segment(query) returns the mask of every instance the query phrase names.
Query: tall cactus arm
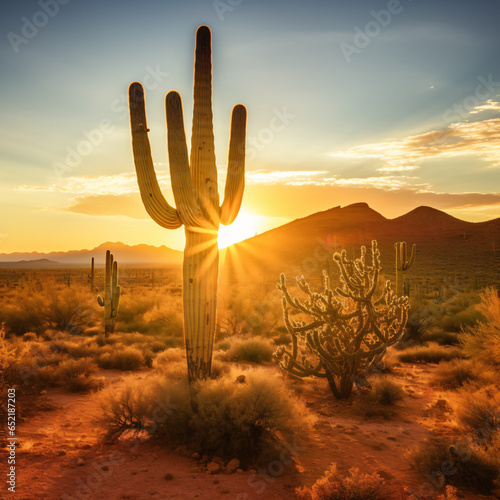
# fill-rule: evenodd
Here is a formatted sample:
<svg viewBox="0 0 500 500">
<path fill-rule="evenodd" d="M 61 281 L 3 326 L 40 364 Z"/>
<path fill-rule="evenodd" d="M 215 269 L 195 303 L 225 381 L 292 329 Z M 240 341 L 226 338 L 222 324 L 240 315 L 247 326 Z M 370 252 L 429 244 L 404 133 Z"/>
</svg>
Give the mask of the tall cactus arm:
<svg viewBox="0 0 500 500">
<path fill-rule="evenodd" d="M 160 190 L 153 164 L 150 145 L 147 133 L 148 131 L 146 117 L 144 90 L 141 84 L 137 82 L 133 82 L 129 87 L 129 101 L 133 151 L 136 170 L 141 197 L 147 212 L 156 223 L 168 229 L 175 229 L 181 226 L 182 223 L 176 210 L 168 204 Z"/>
<path fill-rule="evenodd" d="M 235 219 L 239 211 L 241 205 L 245 183 L 245 147 L 246 125 L 247 111 L 244 105 L 238 104 L 233 109 L 231 119 L 231 126 L 228 163 L 228 169 L 225 188 L 224 200 L 221 207 L 221 212 L 220 219 L 222 224 L 227 225 L 231 224 Z"/>
<path fill-rule="evenodd" d="M 188 156 L 183 117 L 183 112 L 181 96 L 176 91 L 170 91 L 165 98 L 167 125 L 167 135 L 168 149 L 172 187 L 179 217 L 186 227 L 202 227 L 206 225 L 205 219 L 203 218 L 198 204 L 189 166 Z"/>
<path fill-rule="evenodd" d="M 190 166 L 194 185 L 199 198 L 200 207 L 207 215 L 210 220 L 218 227 L 220 215 L 220 208 L 218 188 L 213 127 L 212 100 L 212 63 L 211 30 L 206 26 L 200 26 L 197 31 L 196 36 L 194 78 L 192 135 L 191 140 Z"/>
</svg>

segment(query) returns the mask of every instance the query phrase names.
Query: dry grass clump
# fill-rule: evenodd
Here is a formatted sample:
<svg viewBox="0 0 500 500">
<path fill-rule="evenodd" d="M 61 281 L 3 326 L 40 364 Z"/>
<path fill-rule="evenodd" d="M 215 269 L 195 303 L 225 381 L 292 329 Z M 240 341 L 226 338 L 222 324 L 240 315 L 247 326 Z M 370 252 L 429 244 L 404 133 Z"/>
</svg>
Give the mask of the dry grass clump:
<svg viewBox="0 0 500 500">
<path fill-rule="evenodd" d="M 485 366 L 475 360 L 467 359 L 455 359 L 448 362 L 444 362 L 440 363 L 435 373 L 434 383 L 444 389 L 453 390 L 460 388 L 467 384 L 474 383 L 477 385 L 485 385 L 493 383 L 497 378 L 495 374 Z"/>
<path fill-rule="evenodd" d="M 318 479 L 311 487 L 303 487 L 296 490 L 296 496 L 300 500 L 383 500 L 387 498 L 386 488 L 382 479 L 376 474 L 367 474 L 363 473 L 357 468 L 351 468 L 346 476 L 342 474 L 337 470 L 336 464 L 332 464 L 329 469 L 322 478 Z"/>
<path fill-rule="evenodd" d="M 372 391 L 371 396 L 374 401 L 382 405 L 387 406 L 395 405 L 403 399 L 405 394 L 401 383 L 389 377 L 381 377 L 372 382 Z"/>
<path fill-rule="evenodd" d="M 500 365 L 500 301 L 496 289 L 492 288 L 488 288 L 480 295 L 481 301 L 476 307 L 478 311 L 485 319 L 472 326 L 465 327 L 460 337 L 460 342 L 467 356 L 483 361 L 487 364 L 495 364 Z"/>
<path fill-rule="evenodd" d="M 246 362 L 259 363 L 271 361 L 274 349 L 270 342 L 265 339 L 257 337 L 247 339 L 236 339 L 231 342 L 231 346 L 226 353 L 227 360 L 238 362 Z"/>
<path fill-rule="evenodd" d="M 100 355 L 97 362 L 100 367 L 106 369 L 116 369 L 125 371 L 132 370 L 137 370 L 145 366 L 145 359 L 143 353 L 138 349 L 134 347 L 126 347 L 111 352 L 107 352 Z"/>
<path fill-rule="evenodd" d="M 182 304 L 182 299 L 179 295 L 165 292 L 160 290 L 141 290 L 141 293 L 136 293 L 126 294 L 121 297 L 119 313 L 117 319 L 117 330 L 124 332 L 140 332 L 146 334 L 160 334 L 171 337 L 182 337 L 183 327 Z"/>
<path fill-rule="evenodd" d="M 492 435 L 497 432 L 500 427 L 500 393 L 491 388 L 485 388 L 478 390 L 474 386 L 460 392 L 453 404 L 457 421 L 464 431 L 469 432 L 473 432 L 478 441 L 491 441 Z"/>
<path fill-rule="evenodd" d="M 196 383 L 191 389 L 185 380 L 168 379 L 162 374 L 140 382 L 127 382 L 120 389 L 104 390 L 98 396 L 103 412 L 100 422 L 106 430 L 109 438 L 114 439 L 129 431 L 147 431 L 163 441 L 174 445 L 183 444 L 201 453 L 220 456 L 226 459 L 237 457 L 245 464 L 269 458 L 279 451 L 283 439 L 298 435 L 311 420 L 303 404 L 292 395 L 281 379 L 261 371 L 246 372 L 245 382 L 237 383 L 232 375 Z"/>
<path fill-rule="evenodd" d="M 469 445 L 462 441 L 452 441 L 446 438 L 439 438 L 428 440 L 421 444 L 411 455 L 412 462 L 416 469 L 428 478 L 433 478 L 443 484 L 469 488 L 477 493 L 488 494 L 495 486 L 494 482 L 498 476 L 500 471 L 497 457 L 494 452 L 486 450 L 474 445 Z"/>
<path fill-rule="evenodd" d="M 63 361 L 56 366 L 49 366 L 40 370 L 39 374 L 48 385 L 59 385 L 67 388 L 72 392 L 84 392 L 101 388 L 103 385 L 103 380 L 95 377 L 98 367 L 94 360 L 90 358 L 82 358 L 80 359 L 67 359 Z"/>
<path fill-rule="evenodd" d="M 0 315 L 5 323 L 6 331 L 16 335 L 23 335 L 30 332 L 41 334 L 47 329 L 55 329 L 68 332 L 75 335 L 79 335 L 94 327 L 99 320 L 97 303 L 84 287 L 77 286 L 70 288 L 56 284 L 50 280 L 36 287 L 28 285 L 16 289 L 9 297 L 5 298 L 0 305 Z"/>
<path fill-rule="evenodd" d="M 461 349 L 457 347 L 442 346 L 436 343 L 430 343 L 426 346 L 414 346 L 404 350 L 398 354 L 398 358 L 401 362 L 408 363 L 416 363 L 420 362 L 431 363 L 437 363 L 463 357 L 464 355 Z"/>
</svg>

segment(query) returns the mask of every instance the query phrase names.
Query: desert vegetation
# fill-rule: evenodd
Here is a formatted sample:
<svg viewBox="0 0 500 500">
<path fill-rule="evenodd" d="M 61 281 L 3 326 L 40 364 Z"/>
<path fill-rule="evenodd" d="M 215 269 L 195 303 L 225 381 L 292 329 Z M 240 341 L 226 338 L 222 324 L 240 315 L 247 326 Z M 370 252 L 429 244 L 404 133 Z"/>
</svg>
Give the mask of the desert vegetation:
<svg viewBox="0 0 500 500">
<path fill-rule="evenodd" d="M 183 343 L 182 297 L 175 288 L 123 287 L 114 331 L 106 336 L 104 315 L 88 285 L 67 285 L 53 281 L 16 287 L 5 294 L 1 304 L 1 385 L 23 390 L 19 405 L 21 425 L 29 427 L 37 412 L 44 412 L 48 395 L 56 406 L 59 397 L 84 399 L 91 408 L 96 445 L 113 448 L 132 442 L 151 443 L 164 453 L 179 453 L 198 474 L 237 473 L 262 478 L 266 465 L 279 463 L 280 471 L 293 485 L 296 498 L 321 499 L 391 498 L 406 489 L 408 495 L 429 491 L 429 483 L 436 498 L 474 498 L 475 494 L 490 495 L 498 490 L 500 390 L 498 382 L 497 330 L 500 302 L 496 289 L 488 288 L 478 294 L 458 289 L 411 299 L 408 317 L 426 316 L 417 326 L 405 321 L 408 308 L 406 298 L 397 298 L 377 269 L 377 245 L 353 261 L 341 255 L 337 258 L 340 279 L 331 285 L 325 276 L 322 289 L 317 293 L 301 278 L 294 289 L 282 277 L 278 284 L 286 306 L 282 319 L 275 317 L 282 306 L 266 289 L 236 296 L 220 301 L 211 377 L 189 384 L 186 353 Z M 333 445 L 340 450 L 359 449 L 362 454 L 384 455 L 400 441 L 404 444 L 397 480 L 384 467 L 359 469 L 359 457 L 349 451 L 332 464 L 331 454 L 312 444 L 318 435 L 326 450 Z M 334 398 L 327 377 L 302 377 L 319 366 L 332 366 L 332 360 L 345 362 L 351 391 L 342 398 Z M 284 352 L 295 353 L 295 362 L 304 369 L 300 373 L 280 368 Z M 357 304 L 356 297 L 380 312 L 384 322 L 378 323 Z M 347 332 L 366 332 L 365 342 L 352 351 Z M 296 477 L 294 471 L 306 467 L 312 459 L 323 468 Z M 285 463 L 275 460 L 292 442 L 295 448 Z M 395 428 L 406 429 L 393 441 L 386 441 Z M 266 304 L 270 297 L 275 302 L 259 309 L 257 321 L 254 303 Z M 292 298 L 296 290 L 306 295 L 305 303 Z M 353 363 L 361 351 L 370 355 Z M 34 445 L 26 441 L 24 454 Z M 372 336 L 375 327 L 382 338 Z"/>
</svg>

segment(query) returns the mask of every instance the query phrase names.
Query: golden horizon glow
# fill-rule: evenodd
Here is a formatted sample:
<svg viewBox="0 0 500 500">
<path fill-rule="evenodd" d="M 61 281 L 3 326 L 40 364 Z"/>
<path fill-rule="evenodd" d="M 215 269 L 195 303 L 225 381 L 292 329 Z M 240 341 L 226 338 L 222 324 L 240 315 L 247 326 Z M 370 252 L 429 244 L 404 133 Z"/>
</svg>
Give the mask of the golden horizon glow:
<svg viewBox="0 0 500 500">
<path fill-rule="evenodd" d="M 236 219 L 232 224 L 227 226 L 223 225 L 220 225 L 218 237 L 219 248 L 224 248 L 249 238 L 254 236 L 259 232 L 259 228 L 261 228 L 261 217 L 256 216 L 248 212 L 243 212 L 239 213 Z"/>
</svg>

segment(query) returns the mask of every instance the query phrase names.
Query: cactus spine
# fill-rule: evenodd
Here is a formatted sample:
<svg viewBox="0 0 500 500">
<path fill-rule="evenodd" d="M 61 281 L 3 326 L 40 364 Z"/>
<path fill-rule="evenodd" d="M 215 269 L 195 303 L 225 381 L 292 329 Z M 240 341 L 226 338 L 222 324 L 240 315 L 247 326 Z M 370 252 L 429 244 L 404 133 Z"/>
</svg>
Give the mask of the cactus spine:
<svg viewBox="0 0 500 500">
<path fill-rule="evenodd" d="M 95 274 L 94 271 L 94 257 L 92 257 L 91 262 L 91 273 L 88 277 L 90 284 L 90 292 L 93 293 L 94 293 Z"/>
<path fill-rule="evenodd" d="M 406 242 L 395 242 L 396 258 L 396 294 L 399 298 L 404 295 L 409 296 L 409 286 L 405 288 L 404 282 L 403 273 L 409 269 L 413 262 L 415 256 L 416 250 L 416 244 L 413 243 L 410 257 L 408 258 L 407 246 Z"/>
<path fill-rule="evenodd" d="M 121 290 L 118 284 L 118 266 L 116 261 L 114 261 L 113 256 L 108 249 L 106 253 L 105 278 L 104 298 L 98 295 L 97 300 L 100 306 L 104 308 L 105 328 L 105 336 L 114 332 Z"/>
<path fill-rule="evenodd" d="M 219 204 L 212 115 L 212 71 L 211 30 L 206 26 L 199 26 L 196 36 L 194 79 L 194 102 L 190 159 L 188 153 L 184 128 L 181 96 L 175 90 L 168 93 L 165 100 L 167 125 L 167 137 L 171 179 L 176 208 L 170 206 L 161 193 L 154 169 L 149 142 L 145 108 L 144 89 L 140 83 L 134 81 L 129 88 L 129 99 L 133 152 L 141 196 L 146 209 L 154 221 L 168 229 L 175 229 L 184 224 L 186 236 L 183 269 L 184 332 L 187 357 L 189 381 L 210 377 L 213 345 L 215 331 L 219 264 L 219 255 L 217 239 L 219 224 L 231 224 L 236 217 L 241 204 L 244 187 L 246 108 L 242 105 L 237 105 L 232 109 L 227 179 L 223 204 Z"/>
</svg>

